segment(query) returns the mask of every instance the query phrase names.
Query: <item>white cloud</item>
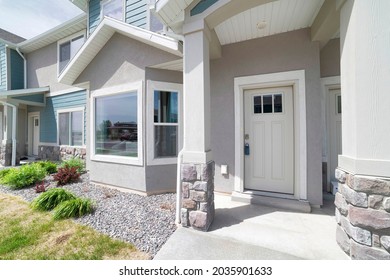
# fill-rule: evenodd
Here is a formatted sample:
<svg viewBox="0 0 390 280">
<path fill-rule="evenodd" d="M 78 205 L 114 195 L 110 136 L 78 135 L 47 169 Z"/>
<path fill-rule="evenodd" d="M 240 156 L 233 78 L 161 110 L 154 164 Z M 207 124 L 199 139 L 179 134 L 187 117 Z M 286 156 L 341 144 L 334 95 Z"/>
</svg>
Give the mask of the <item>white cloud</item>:
<svg viewBox="0 0 390 280">
<path fill-rule="evenodd" d="M 8 31 L 28 39 L 38 35 L 82 13 L 83 12 L 79 9 L 68 0 L 0 0 L 0 28 L 4 29 Z"/>
</svg>

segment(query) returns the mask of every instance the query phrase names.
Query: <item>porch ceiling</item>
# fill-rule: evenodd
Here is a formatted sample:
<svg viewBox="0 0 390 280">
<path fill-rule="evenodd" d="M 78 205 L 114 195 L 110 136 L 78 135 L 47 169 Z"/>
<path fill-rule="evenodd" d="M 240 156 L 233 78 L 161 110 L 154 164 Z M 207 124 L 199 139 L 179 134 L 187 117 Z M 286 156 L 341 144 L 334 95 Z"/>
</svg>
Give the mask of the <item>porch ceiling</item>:
<svg viewBox="0 0 390 280">
<path fill-rule="evenodd" d="M 295 30 L 303 28 L 310 27 L 313 23 L 325 0 L 278 0 L 252 8 L 236 15 L 226 20 L 215 27 L 215 30 L 221 45 L 229 44 L 276 34 Z"/>
</svg>

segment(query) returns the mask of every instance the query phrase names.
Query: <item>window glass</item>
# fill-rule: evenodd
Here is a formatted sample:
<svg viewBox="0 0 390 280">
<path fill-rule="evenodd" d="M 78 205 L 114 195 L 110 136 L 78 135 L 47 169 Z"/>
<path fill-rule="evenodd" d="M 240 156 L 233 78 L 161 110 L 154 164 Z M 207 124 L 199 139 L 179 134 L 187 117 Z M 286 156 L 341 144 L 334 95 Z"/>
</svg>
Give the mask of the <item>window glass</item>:
<svg viewBox="0 0 390 280">
<path fill-rule="evenodd" d="M 264 113 L 270 113 L 274 112 L 272 110 L 272 102 L 273 96 L 271 95 L 264 95 L 263 98 L 263 109 Z"/>
<path fill-rule="evenodd" d="M 59 145 L 69 145 L 69 134 L 70 130 L 69 113 L 59 113 L 59 121 L 58 119 L 59 125 Z"/>
<path fill-rule="evenodd" d="M 74 146 L 82 146 L 83 142 L 82 144 L 83 126 L 84 126 L 83 121 L 83 112 L 81 111 L 74 111 L 76 112 L 71 112 L 71 132 L 72 130 L 71 139 L 71 144 Z"/>
<path fill-rule="evenodd" d="M 274 97 L 274 113 L 278 113 L 282 112 L 282 94 L 275 94 Z"/>
<path fill-rule="evenodd" d="M 154 130 L 155 158 L 168 157 L 173 157 L 177 156 L 177 152 L 178 127 L 178 92 L 158 91 L 154 91 Z"/>
<path fill-rule="evenodd" d="M 60 50 L 59 48 L 60 53 L 59 58 L 60 59 L 59 64 L 59 68 L 61 72 L 69 62 L 71 58 L 71 42 L 69 41 L 60 45 Z"/>
<path fill-rule="evenodd" d="M 262 105 L 261 96 L 255 96 L 254 99 L 254 112 L 255 114 L 262 113 Z"/>
<path fill-rule="evenodd" d="M 341 97 L 341 95 L 339 95 L 335 98 L 337 98 L 336 103 L 337 101 L 337 113 L 340 114 L 342 113 Z"/>
<path fill-rule="evenodd" d="M 138 123 L 137 116 L 137 93 L 132 92 L 122 94 L 99 97 L 95 98 L 95 153 L 102 155 L 111 155 L 133 157 L 138 157 L 138 132 L 137 127 Z"/>
<path fill-rule="evenodd" d="M 103 1 L 102 4 L 103 16 L 106 16 L 120 20 L 124 19 L 123 18 L 123 0 L 105 0 L 107 1 Z"/>
</svg>

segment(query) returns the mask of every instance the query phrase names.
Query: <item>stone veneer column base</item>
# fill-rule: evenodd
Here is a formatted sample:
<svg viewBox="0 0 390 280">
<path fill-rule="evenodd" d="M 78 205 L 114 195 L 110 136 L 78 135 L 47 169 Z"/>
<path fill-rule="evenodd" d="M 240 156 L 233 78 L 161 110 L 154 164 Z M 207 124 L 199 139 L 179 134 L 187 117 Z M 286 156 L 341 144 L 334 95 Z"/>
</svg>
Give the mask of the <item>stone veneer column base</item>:
<svg viewBox="0 0 390 280">
<path fill-rule="evenodd" d="M 214 161 L 211 161 L 206 164 L 190 164 L 186 163 L 181 165 L 182 193 L 181 216 L 181 223 L 185 228 L 190 226 L 198 230 L 207 231 L 213 221 L 215 213 L 214 196 L 214 183 L 215 165 Z"/>
<path fill-rule="evenodd" d="M 9 143 L 5 144 L 0 144 L 0 161 L 1 165 L 6 166 L 11 166 L 12 164 L 12 143 Z M 20 162 L 20 156 L 17 151 L 16 158 L 16 164 L 17 166 Z"/>
<path fill-rule="evenodd" d="M 339 183 L 339 187 L 335 197 L 337 229 L 336 234 L 336 239 L 340 247 L 353 259 L 357 259 L 364 260 L 371 259 L 390 260 L 390 181 L 380 179 L 372 177 L 353 175 L 338 169 L 336 171 L 336 177 Z"/>
</svg>

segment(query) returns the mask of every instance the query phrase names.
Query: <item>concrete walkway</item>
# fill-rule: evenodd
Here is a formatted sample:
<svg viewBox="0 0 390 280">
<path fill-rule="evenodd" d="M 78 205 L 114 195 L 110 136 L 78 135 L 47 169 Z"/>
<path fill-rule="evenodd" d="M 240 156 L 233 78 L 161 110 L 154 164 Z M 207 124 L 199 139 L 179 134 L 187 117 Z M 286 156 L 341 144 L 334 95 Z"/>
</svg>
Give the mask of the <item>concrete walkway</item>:
<svg viewBox="0 0 390 280">
<path fill-rule="evenodd" d="M 281 260 L 295 259 L 330 260 L 349 259 L 345 253 L 340 249 L 335 240 L 336 224 L 334 215 L 333 196 L 325 195 L 323 208 L 319 209 L 314 208 L 311 213 L 299 213 L 258 205 L 254 205 L 231 201 L 230 196 L 216 195 L 215 201 L 216 205 L 216 217 L 209 231 L 205 233 L 188 228 L 179 228 L 170 238 L 154 258 L 158 260 L 207 260 L 258 259 Z"/>
</svg>

